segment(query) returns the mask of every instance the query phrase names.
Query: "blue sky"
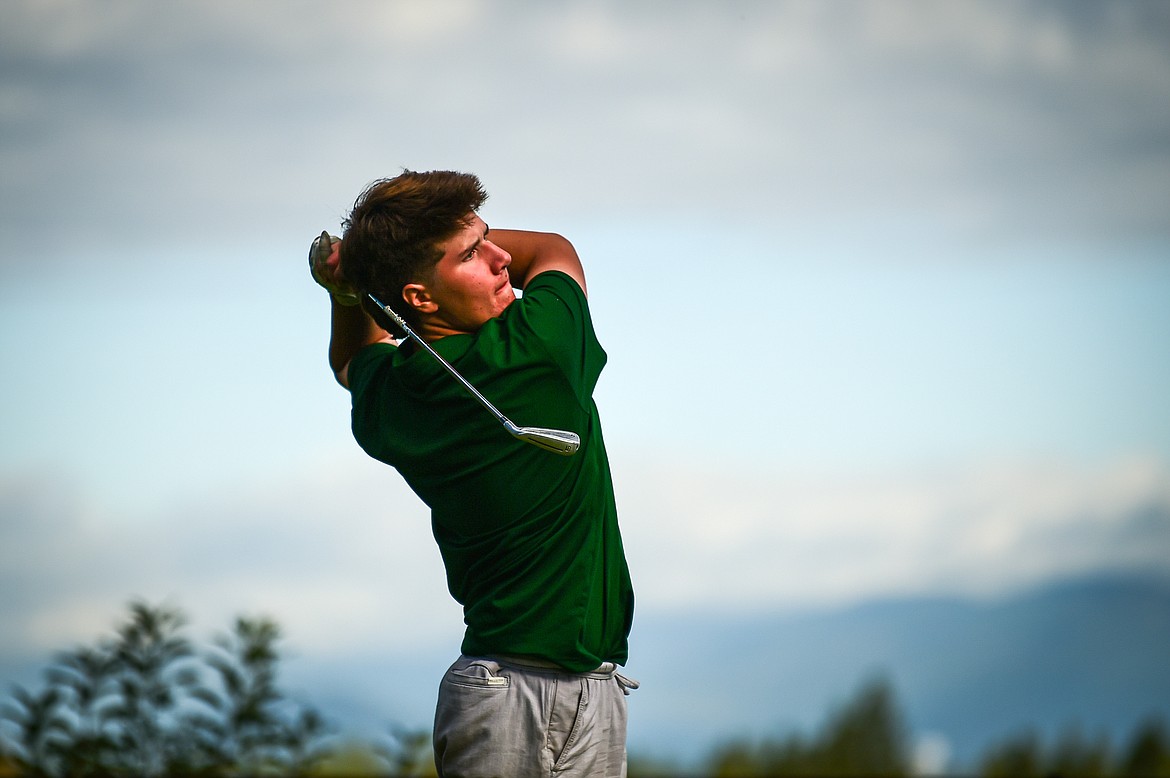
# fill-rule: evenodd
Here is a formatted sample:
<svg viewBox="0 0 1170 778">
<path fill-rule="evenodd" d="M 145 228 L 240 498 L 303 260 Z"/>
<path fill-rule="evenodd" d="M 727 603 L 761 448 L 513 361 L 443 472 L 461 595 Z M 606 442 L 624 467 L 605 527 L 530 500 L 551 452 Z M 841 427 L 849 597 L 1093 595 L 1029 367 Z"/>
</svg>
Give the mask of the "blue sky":
<svg viewBox="0 0 1170 778">
<path fill-rule="evenodd" d="M 492 225 L 558 231 L 574 241 L 586 265 L 597 328 L 611 358 L 598 392 L 640 608 L 667 610 L 700 603 L 761 611 L 929 592 L 991 597 L 1054 578 L 1102 570 L 1170 570 L 1166 549 L 1157 547 L 1170 509 L 1170 11 L 1164 3 L 954 2 L 543 3 L 89 3 L 18 1 L 0 8 L 0 324 L 4 392 L 0 423 L 0 657 L 13 664 L 107 629 L 130 597 L 172 598 L 210 626 L 243 609 L 273 614 L 304 655 L 345 657 L 357 645 L 457 647 L 460 616 L 445 591 L 425 512 L 395 474 L 365 459 L 347 434 L 347 399 L 326 370 L 327 304 L 304 266 L 309 239 L 339 223 L 364 184 L 404 168 L 477 171 L 492 196 L 482 214 Z"/>
</svg>

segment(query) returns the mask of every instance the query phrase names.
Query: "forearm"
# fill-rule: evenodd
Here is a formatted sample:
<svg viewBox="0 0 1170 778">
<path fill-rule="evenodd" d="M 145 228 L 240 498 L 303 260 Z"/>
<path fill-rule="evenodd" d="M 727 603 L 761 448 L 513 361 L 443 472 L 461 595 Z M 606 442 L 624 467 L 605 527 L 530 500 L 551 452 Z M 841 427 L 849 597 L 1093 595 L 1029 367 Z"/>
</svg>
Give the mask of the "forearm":
<svg viewBox="0 0 1170 778">
<path fill-rule="evenodd" d="M 339 303 L 331 297 L 331 335 L 329 347 L 329 364 L 340 384 L 348 389 L 348 365 L 355 355 L 367 345 L 379 342 L 396 342 L 390 335 L 376 324 L 360 305 L 347 306 Z"/>
<path fill-rule="evenodd" d="M 585 289 L 584 272 L 575 248 L 568 240 L 558 234 L 517 230 L 491 229 L 486 238 L 510 254 L 512 261 L 508 268 L 513 286 L 522 289 L 533 276 L 548 270 L 561 270 L 572 277 Z"/>
</svg>

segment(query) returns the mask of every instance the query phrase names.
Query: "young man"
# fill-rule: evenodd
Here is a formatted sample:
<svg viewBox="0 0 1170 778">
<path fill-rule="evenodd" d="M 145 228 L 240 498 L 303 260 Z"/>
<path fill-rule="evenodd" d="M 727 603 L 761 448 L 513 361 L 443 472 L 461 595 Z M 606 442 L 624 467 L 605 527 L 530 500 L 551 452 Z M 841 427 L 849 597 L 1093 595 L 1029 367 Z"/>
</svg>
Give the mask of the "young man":
<svg viewBox="0 0 1170 778">
<path fill-rule="evenodd" d="M 615 672 L 626 660 L 634 599 L 618 526 L 612 483 L 593 391 L 606 358 L 591 324 L 581 263 L 571 243 L 554 234 L 491 229 L 477 214 L 486 196 L 476 176 L 454 172 L 408 173 L 374 183 L 357 199 L 340 242 L 323 233 L 310 254 L 314 278 L 332 294 L 332 327 L 329 360 L 338 381 L 351 392 L 353 434 L 367 454 L 396 468 L 429 508 L 451 595 L 463 605 L 466 627 L 460 656 L 441 681 L 434 730 L 435 757 L 440 776 L 625 776 L 626 693 L 637 685 Z M 516 424 L 574 431 L 582 438 L 577 453 L 564 457 L 513 438 L 433 357 L 408 339 L 399 345 L 359 303 L 370 292 L 392 307 L 472 384 Z"/>
</svg>

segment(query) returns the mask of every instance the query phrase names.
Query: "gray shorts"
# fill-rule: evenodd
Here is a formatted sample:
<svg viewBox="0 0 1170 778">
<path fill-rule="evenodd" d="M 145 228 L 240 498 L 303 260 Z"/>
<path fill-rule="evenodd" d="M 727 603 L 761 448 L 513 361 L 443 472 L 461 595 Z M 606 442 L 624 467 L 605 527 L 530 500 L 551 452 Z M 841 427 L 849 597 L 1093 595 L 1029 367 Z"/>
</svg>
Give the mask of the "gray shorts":
<svg viewBox="0 0 1170 778">
<path fill-rule="evenodd" d="M 627 694 L 639 684 L 620 675 L 611 662 L 587 673 L 573 673 L 546 662 L 518 657 L 460 657 L 449 669 L 440 683 L 434 730 L 434 752 L 440 778 L 538 778 L 587 776 L 601 778 L 624 778 L 626 772 Z"/>
</svg>

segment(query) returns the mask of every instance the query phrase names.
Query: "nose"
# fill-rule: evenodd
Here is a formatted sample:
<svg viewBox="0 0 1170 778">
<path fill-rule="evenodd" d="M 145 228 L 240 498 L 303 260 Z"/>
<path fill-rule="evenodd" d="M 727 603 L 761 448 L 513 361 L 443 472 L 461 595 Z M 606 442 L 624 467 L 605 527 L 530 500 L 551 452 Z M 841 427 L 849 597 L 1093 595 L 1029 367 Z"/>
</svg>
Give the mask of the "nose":
<svg viewBox="0 0 1170 778">
<path fill-rule="evenodd" d="M 498 274 L 504 270 L 511 263 L 512 259 L 509 253 L 493 243 L 486 242 L 492 249 L 491 260 L 493 271 Z"/>
</svg>

